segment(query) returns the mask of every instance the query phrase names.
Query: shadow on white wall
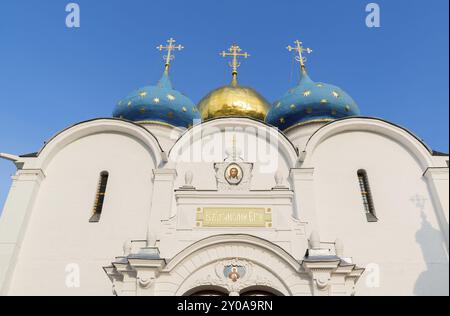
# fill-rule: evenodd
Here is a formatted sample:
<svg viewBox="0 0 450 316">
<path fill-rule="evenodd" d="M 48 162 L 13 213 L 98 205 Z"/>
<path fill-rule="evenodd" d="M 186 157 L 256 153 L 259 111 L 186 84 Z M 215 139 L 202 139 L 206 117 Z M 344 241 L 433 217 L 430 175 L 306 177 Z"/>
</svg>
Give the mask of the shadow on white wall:
<svg viewBox="0 0 450 316">
<path fill-rule="evenodd" d="M 421 273 L 417 280 L 415 285 L 414 294 L 420 296 L 449 296 L 449 270 L 448 257 L 445 248 L 442 232 L 432 227 L 423 210 L 421 211 L 422 223 L 421 227 L 416 234 L 416 241 L 420 246 L 428 269 Z"/>
</svg>

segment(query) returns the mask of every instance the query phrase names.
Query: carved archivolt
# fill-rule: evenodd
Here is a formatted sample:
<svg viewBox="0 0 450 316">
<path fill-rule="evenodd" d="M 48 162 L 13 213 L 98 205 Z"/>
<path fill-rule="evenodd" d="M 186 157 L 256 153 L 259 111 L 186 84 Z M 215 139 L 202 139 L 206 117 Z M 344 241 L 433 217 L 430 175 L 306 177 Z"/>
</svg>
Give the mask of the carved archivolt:
<svg viewBox="0 0 450 316">
<path fill-rule="evenodd" d="M 229 260 L 221 260 L 210 265 L 211 273 L 204 278 L 199 278 L 192 282 L 191 286 L 193 289 L 198 288 L 203 288 L 209 286 L 216 287 L 220 287 L 227 290 L 231 295 L 238 294 L 243 290 L 250 287 L 261 286 L 265 288 L 272 289 L 276 292 L 282 292 L 283 290 L 276 284 L 281 282 L 275 278 L 272 274 L 268 274 L 269 277 L 260 276 L 260 274 L 254 273 L 255 263 L 247 260 L 233 259 Z M 235 273 L 239 276 L 236 278 L 232 276 L 236 274 Z"/>
<path fill-rule="evenodd" d="M 230 244 L 225 242 L 224 244 L 219 244 L 200 249 L 197 253 L 192 254 L 178 264 L 174 269 L 175 273 L 179 270 L 189 270 L 189 275 L 180 285 L 176 294 L 181 295 L 192 292 L 194 288 L 219 287 L 228 291 L 230 295 L 239 295 L 239 293 L 248 288 L 263 288 L 274 293 L 281 293 L 284 295 L 291 295 L 287 282 L 293 284 L 300 282 L 302 278 L 299 273 L 300 265 L 295 270 L 291 264 L 286 262 L 274 253 L 260 247 L 251 245 L 244 242 Z M 194 262 L 198 262 L 197 258 L 202 258 L 203 265 L 192 270 L 188 268 Z M 286 275 L 294 276 L 288 279 L 283 277 Z"/>
<path fill-rule="evenodd" d="M 204 239 L 188 247 L 172 259 L 160 258 L 156 248 L 144 248 L 140 251 L 124 257 L 119 257 L 109 266 L 104 268 L 113 283 L 113 294 L 118 295 L 130 295 L 135 290 L 137 295 L 185 295 L 208 289 L 220 288 L 225 291 L 231 296 L 236 296 L 249 290 L 261 290 L 275 294 L 288 296 L 295 295 L 341 295 L 344 287 L 348 296 L 354 293 L 354 285 L 365 270 L 334 255 L 330 255 L 325 258 L 319 257 L 305 257 L 302 261 L 298 261 L 281 248 L 274 244 L 256 237 L 247 235 L 219 235 Z M 309 253 L 319 250 L 309 249 Z"/>
</svg>

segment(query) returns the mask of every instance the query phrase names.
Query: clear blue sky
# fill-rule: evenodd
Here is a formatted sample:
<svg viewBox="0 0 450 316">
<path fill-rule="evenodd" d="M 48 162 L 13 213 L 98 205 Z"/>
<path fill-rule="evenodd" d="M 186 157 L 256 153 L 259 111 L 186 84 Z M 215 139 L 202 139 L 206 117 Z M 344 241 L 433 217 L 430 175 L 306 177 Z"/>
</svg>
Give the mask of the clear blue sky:
<svg viewBox="0 0 450 316">
<path fill-rule="evenodd" d="M 187 48 L 177 56 L 171 76 L 175 87 L 188 95 L 197 103 L 209 90 L 229 82 L 229 71 L 218 53 L 235 41 L 253 56 L 242 65 L 239 82 L 254 87 L 272 102 L 295 83 L 297 78 L 291 56 L 284 48 L 298 38 L 315 51 L 308 61 L 309 73 L 314 80 L 336 84 L 346 90 L 358 103 L 364 115 L 384 118 L 408 128 L 426 141 L 433 149 L 448 152 L 449 120 L 448 0 L 388 0 L 376 1 L 381 7 L 381 29 L 368 29 L 365 24 L 365 5 L 372 1 L 352 0 L 231 0 L 223 1 L 201 0 L 77 0 L 81 8 L 81 29 L 68 29 L 65 25 L 65 5 L 72 1 L 58 0 L 33 1 L 15 0 L 1 0 L 0 8 L 0 152 L 23 154 L 37 151 L 53 135 L 71 124 L 97 117 L 109 117 L 117 101 L 134 89 L 157 81 L 162 71 L 162 59 L 155 47 L 172 35 Z M 0 211 L 6 197 L 15 168 L 12 163 L 0 159 Z"/>
</svg>

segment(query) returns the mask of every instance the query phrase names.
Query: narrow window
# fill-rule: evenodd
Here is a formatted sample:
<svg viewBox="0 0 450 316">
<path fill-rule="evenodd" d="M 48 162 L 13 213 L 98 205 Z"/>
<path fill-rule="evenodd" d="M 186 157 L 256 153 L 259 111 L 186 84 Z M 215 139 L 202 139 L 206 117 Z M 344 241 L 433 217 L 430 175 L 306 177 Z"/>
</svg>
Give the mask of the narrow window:
<svg viewBox="0 0 450 316">
<path fill-rule="evenodd" d="M 93 210 L 93 214 L 88 222 L 95 223 L 100 221 L 100 219 L 104 203 L 104 201 L 106 190 L 109 174 L 109 173 L 104 171 L 100 175 L 100 177 L 94 206 Z"/>
<path fill-rule="evenodd" d="M 379 220 L 376 216 L 373 200 L 368 179 L 367 172 L 364 170 L 359 170 L 357 174 L 358 174 L 358 178 L 364 206 L 367 219 L 368 222 L 376 222 Z"/>
</svg>

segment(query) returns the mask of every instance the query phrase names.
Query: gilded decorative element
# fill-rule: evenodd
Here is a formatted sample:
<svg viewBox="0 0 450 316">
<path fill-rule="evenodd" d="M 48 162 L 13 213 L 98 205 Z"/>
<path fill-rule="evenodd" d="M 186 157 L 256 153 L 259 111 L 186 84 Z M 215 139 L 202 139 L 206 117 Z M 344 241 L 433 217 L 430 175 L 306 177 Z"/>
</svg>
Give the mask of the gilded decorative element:
<svg viewBox="0 0 450 316">
<path fill-rule="evenodd" d="M 232 68 L 232 77 L 233 75 L 232 85 L 237 85 L 237 79 L 238 69 L 241 65 L 242 64 L 238 61 L 238 57 L 242 57 L 246 59 L 250 57 L 251 56 L 247 52 L 243 53 L 242 54 L 242 50 L 237 44 L 233 44 L 228 50 L 228 52 L 224 51 L 221 52 L 220 55 L 225 58 L 226 57 L 232 57 L 232 61 L 228 65 Z"/>
<path fill-rule="evenodd" d="M 239 86 L 237 80 L 238 68 L 242 65 L 238 60 L 239 57 L 247 58 L 251 56 L 246 52 L 242 52 L 242 50 L 238 45 L 234 44 L 228 50 L 228 52 L 224 51 L 219 54 L 223 57 L 231 57 L 232 61 L 228 64 L 232 69 L 232 81 L 230 85 L 219 88 L 210 92 L 207 96 L 202 99 L 198 105 L 199 112 L 203 120 L 207 120 L 219 117 L 239 116 L 256 118 L 263 121 L 265 118 L 270 108 L 269 103 L 257 92 L 253 89 L 248 87 Z"/>
<path fill-rule="evenodd" d="M 258 227 L 263 228 L 268 228 L 272 227 L 272 214 L 271 209 L 261 208 L 249 208 L 227 207 L 206 207 L 196 214 L 196 219 L 197 227 L 214 228 L 254 228 Z"/>
<path fill-rule="evenodd" d="M 269 103 L 255 90 L 249 87 L 235 86 L 229 85 L 217 89 L 213 91 L 200 101 L 198 108 L 202 118 L 206 120 L 219 117 L 237 116 L 252 117 L 260 120 L 264 120 L 270 108 Z"/>
<path fill-rule="evenodd" d="M 304 53 L 310 54 L 314 51 L 312 49 L 308 48 L 304 48 L 302 42 L 298 40 L 294 41 L 295 45 L 296 46 L 291 46 L 290 44 L 287 48 L 290 52 L 295 51 L 297 55 L 298 54 L 295 58 L 300 64 L 301 66 L 301 71 L 304 71 L 305 69 L 305 63 L 307 60 L 305 56 L 304 58 Z"/>
<path fill-rule="evenodd" d="M 167 51 L 167 54 L 163 57 L 165 62 L 165 71 L 168 72 L 170 65 L 171 61 L 175 59 L 175 55 L 172 53 L 177 50 L 180 51 L 185 48 L 181 45 L 175 45 L 176 41 L 172 38 L 171 38 L 167 41 L 167 45 L 161 45 L 157 47 L 158 50 L 163 51 L 163 50 Z"/>
</svg>

